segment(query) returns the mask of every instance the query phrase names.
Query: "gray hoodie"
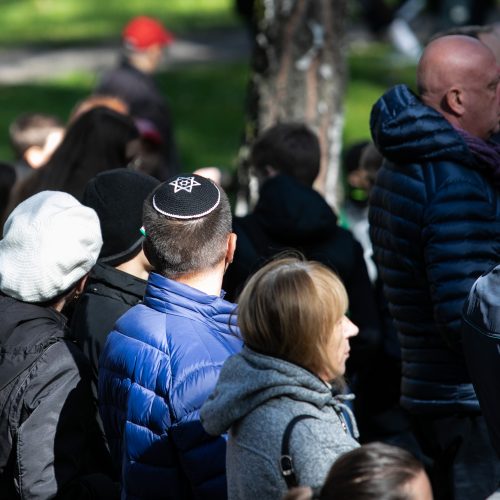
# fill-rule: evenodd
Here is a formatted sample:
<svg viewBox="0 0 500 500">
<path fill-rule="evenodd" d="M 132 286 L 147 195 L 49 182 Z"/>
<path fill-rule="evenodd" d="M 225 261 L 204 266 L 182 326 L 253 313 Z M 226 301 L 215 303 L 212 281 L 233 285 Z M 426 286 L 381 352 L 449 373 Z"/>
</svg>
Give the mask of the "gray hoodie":
<svg viewBox="0 0 500 500">
<path fill-rule="evenodd" d="M 242 352 L 229 358 L 224 365 L 214 392 L 203 406 L 200 413 L 203 426 L 209 434 L 218 435 L 230 430 L 226 461 L 229 499 L 273 500 L 280 499 L 288 489 L 279 469 L 282 438 L 287 425 L 296 415 L 310 415 L 314 417 L 299 421 L 293 429 L 289 446 L 299 484 L 319 488 L 323 483 L 332 464 L 339 455 L 358 446 L 340 416 L 343 405 L 338 397 L 334 397 L 329 386 L 308 370 L 286 361 L 261 354 L 244 347 Z"/>
</svg>

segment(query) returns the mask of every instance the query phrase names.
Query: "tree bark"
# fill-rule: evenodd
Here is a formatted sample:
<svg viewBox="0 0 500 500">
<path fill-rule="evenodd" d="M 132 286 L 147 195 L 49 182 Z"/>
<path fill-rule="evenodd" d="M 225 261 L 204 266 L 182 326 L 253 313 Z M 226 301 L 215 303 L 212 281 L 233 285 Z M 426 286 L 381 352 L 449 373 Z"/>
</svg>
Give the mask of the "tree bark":
<svg viewBox="0 0 500 500">
<path fill-rule="evenodd" d="M 250 144 L 265 129 L 279 122 L 306 122 L 318 135 L 322 150 L 321 170 L 314 186 L 324 195 L 330 204 L 337 205 L 340 199 L 340 157 L 343 122 L 343 101 L 346 77 L 345 50 L 345 25 L 347 0 L 256 0 L 256 34 L 252 62 L 252 72 L 247 109 L 246 143 Z M 249 175 L 243 171 L 243 180 Z"/>
</svg>

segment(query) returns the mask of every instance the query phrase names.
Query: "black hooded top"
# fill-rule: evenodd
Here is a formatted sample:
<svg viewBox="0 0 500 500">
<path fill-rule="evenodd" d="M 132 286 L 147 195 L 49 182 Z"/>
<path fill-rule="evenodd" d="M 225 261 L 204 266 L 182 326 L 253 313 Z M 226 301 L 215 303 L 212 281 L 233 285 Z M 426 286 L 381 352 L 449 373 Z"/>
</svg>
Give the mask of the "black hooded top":
<svg viewBox="0 0 500 500">
<path fill-rule="evenodd" d="M 239 295 L 247 279 L 273 256 L 283 251 L 294 250 L 301 252 L 308 260 L 315 260 L 329 267 L 337 273 L 346 287 L 349 299 L 350 318 L 360 329 L 359 338 L 354 339 L 356 343 L 362 341 L 372 345 L 378 341 L 378 317 L 361 245 L 357 242 L 349 231 L 339 226 L 337 216 L 319 193 L 307 186 L 286 175 L 279 175 L 266 181 L 261 190 L 259 200 L 253 213 L 243 218 L 234 218 L 233 230 L 237 235 L 237 246 L 233 262 L 229 267 L 224 278 L 223 287 L 231 301 Z"/>
</svg>

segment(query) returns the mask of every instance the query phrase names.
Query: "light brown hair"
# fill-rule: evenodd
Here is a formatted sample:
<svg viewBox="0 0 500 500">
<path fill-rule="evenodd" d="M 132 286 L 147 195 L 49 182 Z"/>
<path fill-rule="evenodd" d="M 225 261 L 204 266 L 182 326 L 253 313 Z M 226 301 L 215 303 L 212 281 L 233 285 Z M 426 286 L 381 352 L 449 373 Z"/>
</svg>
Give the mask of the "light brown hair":
<svg viewBox="0 0 500 500">
<path fill-rule="evenodd" d="M 348 304 L 347 293 L 340 279 L 327 267 L 317 262 L 301 260 L 292 256 L 271 261 L 254 274 L 247 283 L 240 296 L 238 306 L 238 322 L 244 341 L 248 347 L 264 354 L 277 357 L 304 367 L 317 374 L 327 372 L 335 379 L 339 375 L 338 368 L 332 365 L 328 352 L 336 326 L 346 312 Z"/>
</svg>

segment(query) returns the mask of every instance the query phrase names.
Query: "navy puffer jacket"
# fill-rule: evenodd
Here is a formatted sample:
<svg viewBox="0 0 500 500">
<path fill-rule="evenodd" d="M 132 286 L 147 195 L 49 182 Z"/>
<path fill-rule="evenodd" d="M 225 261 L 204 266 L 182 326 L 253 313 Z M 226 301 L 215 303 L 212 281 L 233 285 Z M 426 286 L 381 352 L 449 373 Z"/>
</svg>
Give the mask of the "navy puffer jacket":
<svg viewBox="0 0 500 500">
<path fill-rule="evenodd" d="M 371 117 L 372 137 L 385 159 L 371 196 L 370 233 L 385 292 L 401 341 L 403 366 L 402 379 L 402 405 L 414 413 L 447 413 L 459 411 L 479 411 L 479 406 L 465 364 L 461 346 L 460 318 L 463 304 L 475 279 L 500 260 L 500 207 L 499 194 L 488 181 L 483 166 L 479 164 L 461 137 L 443 116 L 424 104 L 405 86 L 397 86 L 386 93 L 374 106 Z"/>
<path fill-rule="evenodd" d="M 224 361 L 240 350 L 242 345 L 236 325 L 236 316 L 232 314 L 235 306 L 219 297 L 209 295 L 181 283 L 175 282 L 155 273 L 150 273 L 143 304 L 135 305 L 116 322 L 115 329 L 109 335 L 100 359 L 99 374 L 99 406 L 113 458 L 122 467 L 122 499 L 226 499 L 225 455 L 226 445 L 225 437 L 208 436 L 200 425 L 199 410 L 214 388 Z"/>
</svg>

